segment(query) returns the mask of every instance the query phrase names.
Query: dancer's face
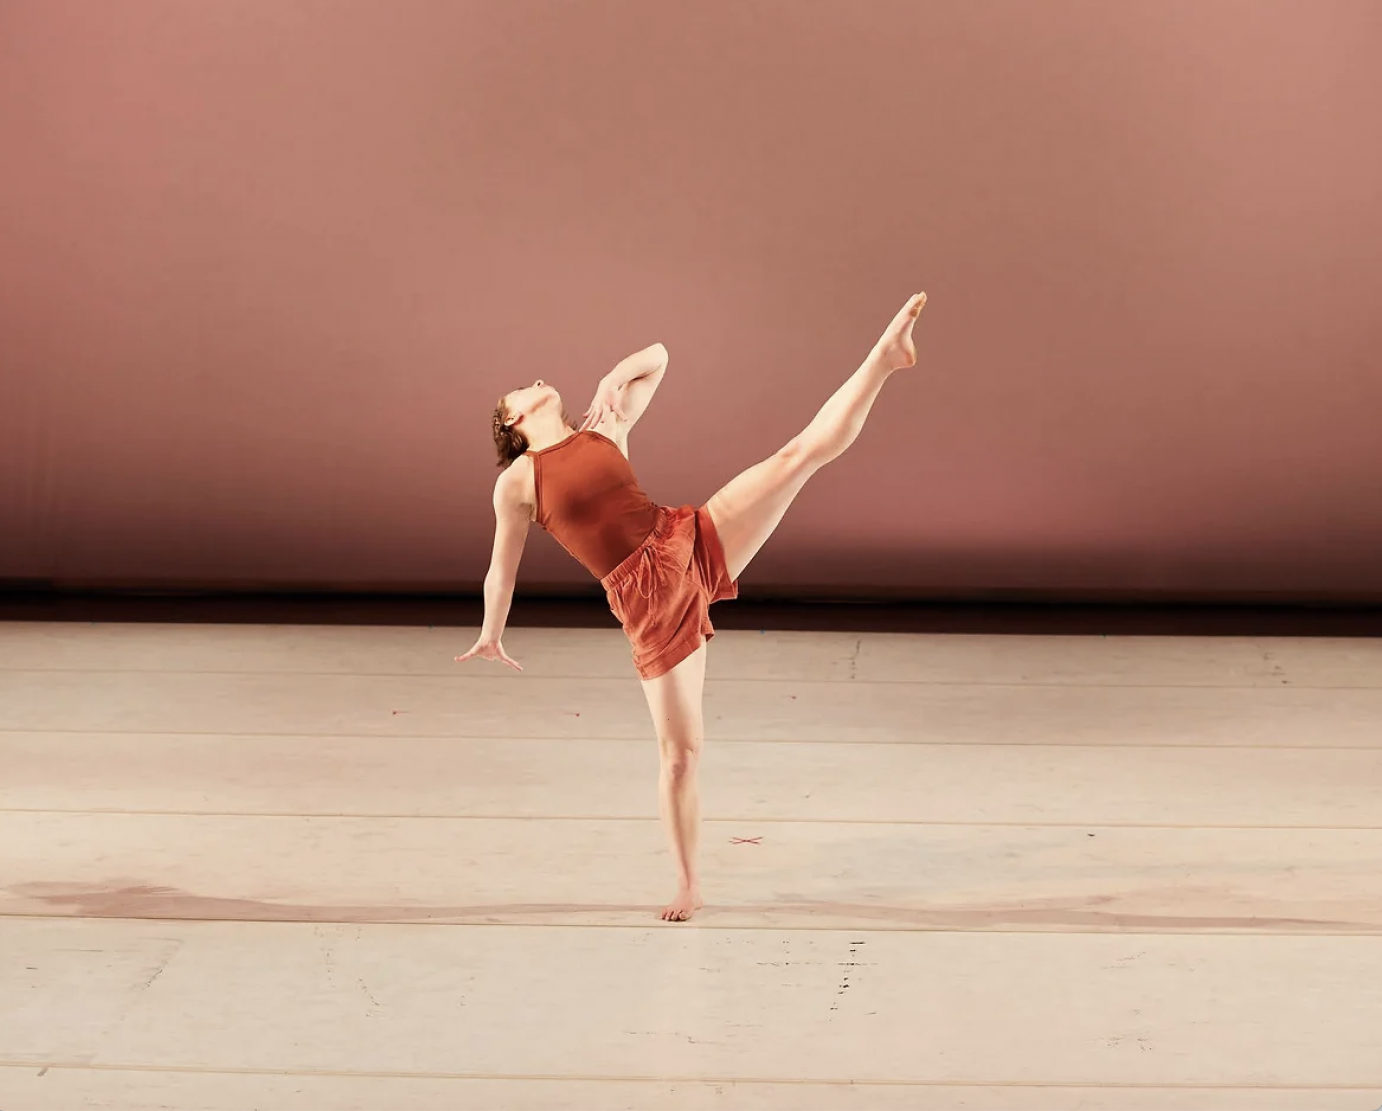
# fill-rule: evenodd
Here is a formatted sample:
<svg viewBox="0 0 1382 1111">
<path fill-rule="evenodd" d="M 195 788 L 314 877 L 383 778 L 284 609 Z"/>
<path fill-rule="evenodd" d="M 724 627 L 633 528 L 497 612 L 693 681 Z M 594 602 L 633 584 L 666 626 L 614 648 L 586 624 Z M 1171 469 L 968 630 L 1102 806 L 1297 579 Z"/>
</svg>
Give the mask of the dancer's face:
<svg viewBox="0 0 1382 1111">
<path fill-rule="evenodd" d="M 560 396 L 554 388 L 539 379 L 533 384 L 511 392 L 505 398 L 507 410 L 512 421 L 528 415 L 548 406 L 555 406 L 560 409 Z"/>
</svg>

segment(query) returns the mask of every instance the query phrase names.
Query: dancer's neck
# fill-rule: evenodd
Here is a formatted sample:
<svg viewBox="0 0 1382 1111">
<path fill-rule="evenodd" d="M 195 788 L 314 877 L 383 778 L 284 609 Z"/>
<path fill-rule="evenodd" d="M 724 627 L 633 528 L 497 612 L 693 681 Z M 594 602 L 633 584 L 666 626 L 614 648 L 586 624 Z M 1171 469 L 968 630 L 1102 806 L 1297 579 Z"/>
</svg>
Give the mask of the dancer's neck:
<svg viewBox="0 0 1382 1111">
<path fill-rule="evenodd" d="M 528 441 L 528 451 L 541 451 L 560 443 L 575 434 L 577 430 L 558 420 L 550 423 L 536 422 L 533 428 L 524 428 L 523 431 Z"/>
</svg>

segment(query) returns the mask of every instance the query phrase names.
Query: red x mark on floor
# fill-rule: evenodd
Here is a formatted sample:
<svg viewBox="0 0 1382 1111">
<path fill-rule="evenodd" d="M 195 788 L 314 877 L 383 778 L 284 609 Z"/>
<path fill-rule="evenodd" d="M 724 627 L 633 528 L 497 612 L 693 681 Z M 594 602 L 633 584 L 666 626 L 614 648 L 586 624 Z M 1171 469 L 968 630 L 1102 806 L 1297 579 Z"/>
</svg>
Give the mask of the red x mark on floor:
<svg viewBox="0 0 1382 1111">
<path fill-rule="evenodd" d="M 734 837 L 731 838 L 731 844 L 760 844 L 762 839 L 761 835 L 759 836 L 746 838 Z"/>
</svg>

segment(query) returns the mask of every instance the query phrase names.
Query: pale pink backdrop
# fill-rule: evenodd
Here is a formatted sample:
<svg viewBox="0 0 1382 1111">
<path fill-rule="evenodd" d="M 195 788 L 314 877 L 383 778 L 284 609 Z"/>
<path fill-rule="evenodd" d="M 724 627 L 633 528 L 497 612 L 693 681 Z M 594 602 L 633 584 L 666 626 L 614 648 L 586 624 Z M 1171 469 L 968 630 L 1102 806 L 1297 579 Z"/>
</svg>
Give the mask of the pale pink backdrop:
<svg viewBox="0 0 1382 1111">
<path fill-rule="evenodd" d="M 667 380 L 631 444 L 642 482 L 660 502 L 698 502 L 804 425 L 911 291 L 928 290 L 920 368 L 893 381 L 856 448 L 811 483 L 744 579 L 744 592 L 1382 598 L 1382 5 L 1372 0 L 699 0 L 437 0 L 128 0 L 2 0 L 0 36 L 0 578 L 108 585 L 474 588 L 485 572 L 492 535 L 489 412 L 499 392 L 543 376 L 580 411 L 600 374 L 628 351 L 660 339 L 672 353 Z M 533 531 L 519 589 L 566 589 L 589 580 L 553 541 Z"/>
</svg>

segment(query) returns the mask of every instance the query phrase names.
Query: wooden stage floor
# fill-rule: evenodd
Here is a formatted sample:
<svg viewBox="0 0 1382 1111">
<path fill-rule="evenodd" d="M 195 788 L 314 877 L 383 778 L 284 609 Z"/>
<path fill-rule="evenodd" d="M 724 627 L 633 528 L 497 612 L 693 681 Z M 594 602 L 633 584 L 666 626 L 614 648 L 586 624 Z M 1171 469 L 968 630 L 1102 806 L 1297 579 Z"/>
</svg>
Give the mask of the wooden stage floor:
<svg viewBox="0 0 1382 1111">
<path fill-rule="evenodd" d="M 12 1111 L 88 1108 L 345 1109 L 984 1109 L 988 1111 L 1375 1111 L 1382 1099 L 1382 640 L 1356 636 L 1138 636 L 723 630 L 710 647 L 703 771 L 705 911 L 688 925 L 658 923 L 654 913 L 673 888 L 655 797 L 657 757 L 646 707 L 618 629 L 523 625 L 504 637 L 523 675 L 480 661 L 454 665 L 475 630 L 421 625 L 67 622 L 0 622 L 0 1107 Z"/>
</svg>

